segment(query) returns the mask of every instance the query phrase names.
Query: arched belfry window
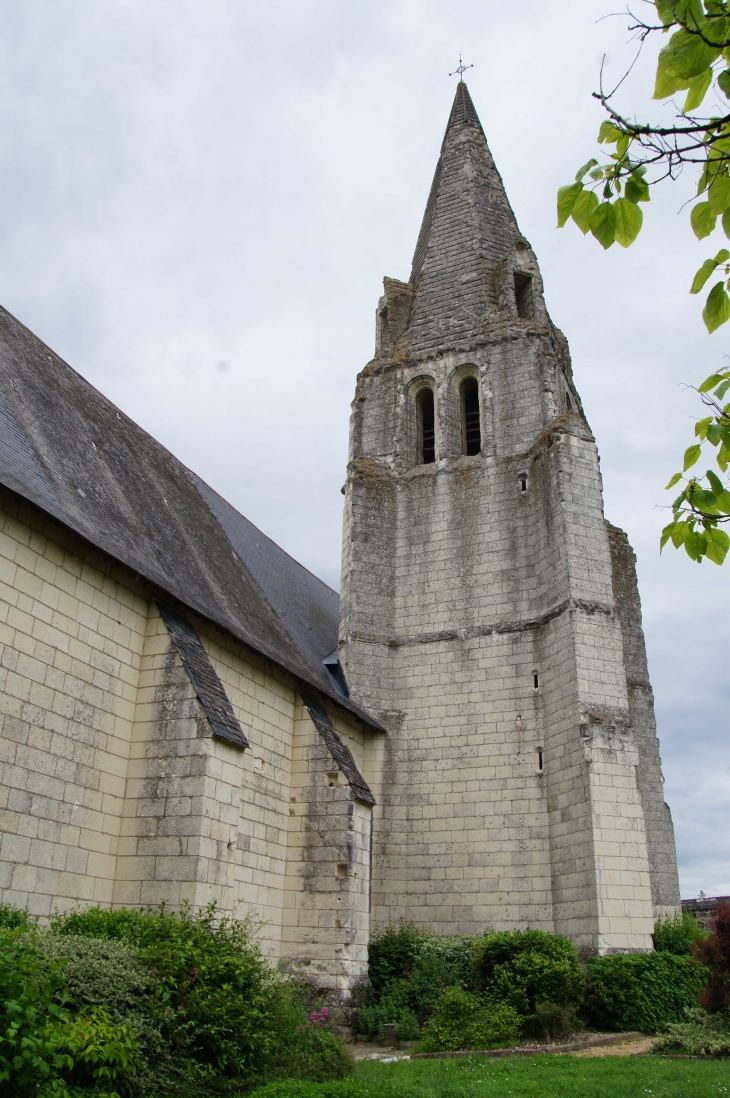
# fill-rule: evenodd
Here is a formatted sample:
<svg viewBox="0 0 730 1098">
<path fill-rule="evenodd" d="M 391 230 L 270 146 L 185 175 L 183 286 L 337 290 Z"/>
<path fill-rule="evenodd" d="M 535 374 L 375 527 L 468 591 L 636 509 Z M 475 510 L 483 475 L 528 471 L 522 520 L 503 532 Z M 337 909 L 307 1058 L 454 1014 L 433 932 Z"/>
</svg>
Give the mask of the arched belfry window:
<svg viewBox="0 0 730 1098">
<path fill-rule="evenodd" d="M 429 464 L 435 462 L 435 407 L 433 390 L 429 388 L 423 388 L 418 393 L 416 397 L 417 429 L 417 451 L 419 464 Z"/>
<path fill-rule="evenodd" d="M 468 377 L 462 383 L 460 389 L 462 440 L 462 453 L 466 455 L 478 455 L 481 451 L 480 405 L 479 398 L 479 386 L 476 378 Z"/>
</svg>

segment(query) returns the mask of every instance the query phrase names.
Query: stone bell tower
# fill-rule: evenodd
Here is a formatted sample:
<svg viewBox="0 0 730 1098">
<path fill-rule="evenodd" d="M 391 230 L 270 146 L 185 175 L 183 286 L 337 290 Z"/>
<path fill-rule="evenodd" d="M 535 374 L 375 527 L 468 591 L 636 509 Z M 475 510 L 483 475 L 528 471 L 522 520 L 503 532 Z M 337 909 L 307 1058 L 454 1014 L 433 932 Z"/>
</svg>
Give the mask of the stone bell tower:
<svg viewBox="0 0 730 1098">
<path fill-rule="evenodd" d="M 405 917 L 443 932 L 476 932 L 487 928 L 538 927 L 569 935 L 585 951 L 650 950 L 654 918 L 680 903 L 672 825 L 665 803 L 633 556 L 625 535 L 604 520 L 598 453 L 574 384 L 567 342 L 547 315 L 536 256 L 520 232 L 465 83 L 458 85 L 407 283 L 387 278 L 377 313 L 376 355 L 359 376 L 352 414 L 344 529 L 340 656 L 353 699 L 385 723 L 373 843 L 372 920 L 375 925 Z"/>
</svg>

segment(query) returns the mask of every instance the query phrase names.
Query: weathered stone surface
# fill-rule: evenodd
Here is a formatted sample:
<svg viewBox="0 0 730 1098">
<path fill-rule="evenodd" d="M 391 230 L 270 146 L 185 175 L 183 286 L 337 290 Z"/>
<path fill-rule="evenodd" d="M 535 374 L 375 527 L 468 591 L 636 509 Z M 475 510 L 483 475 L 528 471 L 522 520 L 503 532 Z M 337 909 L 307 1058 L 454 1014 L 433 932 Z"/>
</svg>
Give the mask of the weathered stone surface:
<svg viewBox="0 0 730 1098">
<path fill-rule="evenodd" d="M 518 228 L 466 88 L 458 86 L 408 284 L 388 279 L 378 309 L 376 356 L 359 376 L 352 413 L 343 546 L 340 653 L 353 698 L 388 726 L 381 793 L 375 812 L 372 918 L 382 924 L 403 916 L 445 932 L 474 932 L 487 927 L 540 926 L 568 934 L 586 950 L 650 949 L 654 910 L 675 909 L 678 899 L 671 821 L 660 793 L 661 775 L 631 550 L 605 522 L 597 451 L 574 385 L 567 343 L 546 312 L 537 260 Z M 460 387 L 467 377 L 478 379 L 482 452 L 465 456 Z M 435 399 L 435 461 L 425 465 L 419 452 L 418 392 L 430 387 Z"/>
</svg>

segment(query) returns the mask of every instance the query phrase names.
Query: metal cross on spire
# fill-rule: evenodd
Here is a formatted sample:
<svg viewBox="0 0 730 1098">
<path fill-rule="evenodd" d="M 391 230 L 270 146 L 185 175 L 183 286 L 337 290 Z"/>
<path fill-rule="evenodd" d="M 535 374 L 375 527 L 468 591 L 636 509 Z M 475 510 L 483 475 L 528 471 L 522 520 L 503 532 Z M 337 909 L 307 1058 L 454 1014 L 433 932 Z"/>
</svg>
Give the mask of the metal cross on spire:
<svg viewBox="0 0 730 1098">
<path fill-rule="evenodd" d="M 463 80 L 463 76 L 464 72 L 475 66 L 472 64 L 464 66 L 461 53 L 459 55 L 459 65 L 453 72 L 449 73 L 450 76 L 458 73 L 460 77 L 460 82 L 464 81 Z"/>
</svg>

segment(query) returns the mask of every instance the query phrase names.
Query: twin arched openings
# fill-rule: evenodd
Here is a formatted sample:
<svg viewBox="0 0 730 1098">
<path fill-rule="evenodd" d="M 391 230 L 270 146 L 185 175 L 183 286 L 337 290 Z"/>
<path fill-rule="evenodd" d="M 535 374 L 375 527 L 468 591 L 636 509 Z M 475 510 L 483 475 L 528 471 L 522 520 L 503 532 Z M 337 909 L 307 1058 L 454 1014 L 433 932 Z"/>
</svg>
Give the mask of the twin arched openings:
<svg viewBox="0 0 730 1098">
<path fill-rule="evenodd" d="M 461 381 L 458 391 L 459 402 L 460 448 L 462 455 L 472 456 L 480 454 L 482 445 L 479 386 L 478 378 L 469 375 Z M 435 397 L 434 390 L 429 384 L 418 389 L 415 398 L 417 464 L 433 464 L 436 459 L 436 436 Z"/>
</svg>

